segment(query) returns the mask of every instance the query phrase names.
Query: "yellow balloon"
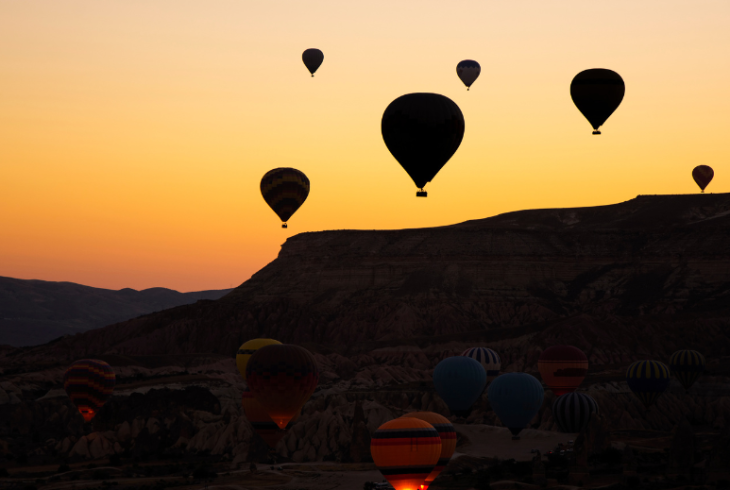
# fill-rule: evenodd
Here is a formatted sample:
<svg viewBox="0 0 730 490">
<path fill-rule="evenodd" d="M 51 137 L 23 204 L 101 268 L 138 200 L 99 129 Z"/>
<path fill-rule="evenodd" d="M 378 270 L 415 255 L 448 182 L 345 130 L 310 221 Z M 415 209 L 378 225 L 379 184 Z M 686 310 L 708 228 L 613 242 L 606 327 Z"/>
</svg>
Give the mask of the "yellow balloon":
<svg viewBox="0 0 730 490">
<path fill-rule="evenodd" d="M 246 367 L 251 356 L 260 348 L 268 345 L 281 344 L 279 341 L 272 339 L 254 339 L 246 342 L 239 347 L 236 356 L 236 362 L 238 369 L 245 381 L 246 379 Z"/>
</svg>

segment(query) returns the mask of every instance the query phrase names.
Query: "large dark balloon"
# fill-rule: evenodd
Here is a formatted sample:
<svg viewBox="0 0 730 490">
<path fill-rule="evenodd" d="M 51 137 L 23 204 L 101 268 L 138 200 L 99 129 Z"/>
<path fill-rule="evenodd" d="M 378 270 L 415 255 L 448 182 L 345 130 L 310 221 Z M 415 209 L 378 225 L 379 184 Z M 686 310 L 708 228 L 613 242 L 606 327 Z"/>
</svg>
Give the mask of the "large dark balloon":
<svg viewBox="0 0 730 490">
<path fill-rule="evenodd" d="M 625 94 L 625 86 L 623 80 L 618 73 L 607 69 L 591 69 L 580 72 L 573 80 L 570 88 L 573 101 L 582 114 L 588 119 L 594 130 L 593 134 L 602 134 L 597 130 L 619 106 Z"/>
<path fill-rule="evenodd" d="M 310 72 L 312 77 L 314 77 L 314 74 L 322 63 L 324 58 L 324 56 L 321 50 L 315 48 L 311 48 L 304 51 L 302 55 L 302 59 L 305 65 Z"/>
<path fill-rule="evenodd" d="M 584 353 L 579 349 L 573 346 L 565 345 L 556 345 L 548 348 L 541 354 L 538 360 L 538 369 L 545 384 L 558 396 L 574 391 L 584 379 L 588 369 L 588 360 Z"/>
<path fill-rule="evenodd" d="M 281 227 L 286 228 L 286 223 L 290 218 L 306 200 L 310 190 L 310 182 L 306 175 L 297 169 L 291 168 L 276 168 L 266 173 L 263 177 L 261 181 L 260 187 L 263 198 L 272 209 L 279 217 L 283 223 Z"/>
<path fill-rule="evenodd" d="M 259 348 L 249 359 L 246 369 L 246 377 L 250 391 L 266 410 L 271 419 L 283 430 L 288 423 L 293 418 L 311 396 L 317 386 L 319 375 L 318 369 L 315 359 L 309 351 L 299 346 L 286 344 L 273 344 Z"/>
<path fill-rule="evenodd" d="M 459 147 L 464 135 L 465 124 L 462 112 L 452 100 L 442 95 L 430 93 L 414 93 L 401 96 L 392 102 L 384 112 L 381 125 L 382 135 L 387 148 L 406 171 L 421 191 L 416 195 L 425 197 L 424 187 L 450 159 Z"/>
<path fill-rule="evenodd" d="M 574 433 L 581 432 L 588 424 L 593 413 L 598 413 L 598 405 L 594 399 L 588 395 L 577 392 L 572 392 L 560 396 L 555 399 L 552 406 L 552 411 L 553 417 L 561 432 Z"/>
<path fill-rule="evenodd" d="M 672 373 L 679 380 L 683 387 L 687 390 L 692 386 L 699 376 L 704 372 L 706 362 L 704 356 L 699 352 L 692 350 L 680 350 L 672 354 L 670 361 L 670 369 Z"/>
<path fill-rule="evenodd" d="M 518 435 L 523 428 L 527 427 L 538 412 L 542 404 L 544 396 L 544 390 L 540 382 L 534 377 L 525 373 L 513 372 L 500 375 L 491 383 L 488 392 L 488 398 L 493 410 L 504 426 L 508 428 L 513 435 L 513 439 L 519 439 Z"/>
<path fill-rule="evenodd" d="M 454 356 L 443 360 L 434 368 L 433 379 L 436 390 L 452 412 L 458 415 L 466 415 L 473 404 L 483 392 L 487 381 L 487 373 L 480 363 L 470 357 L 460 356 Z"/>
<path fill-rule="evenodd" d="M 468 89 L 469 91 L 469 88 L 479 76 L 481 69 L 479 63 L 473 60 L 464 60 L 458 63 L 456 71 L 458 76 Z"/>
<path fill-rule="evenodd" d="M 63 381 L 64 387 L 69 397 L 76 406 L 86 422 L 91 421 L 113 392 L 115 384 L 115 373 L 109 364 L 100 360 L 85 359 L 74 362 L 65 372 Z"/>
<path fill-rule="evenodd" d="M 647 360 L 634 362 L 627 370 L 626 380 L 629 387 L 632 391 L 644 404 L 647 407 L 651 406 L 657 399 L 668 387 L 670 383 L 670 368 L 663 363 L 657 361 Z"/>
<path fill-rule="evenodd" d="M 702 193 L 709 183 L 713 180 L 714 175 L 714 170 L 710 167 L 706 165 L 699 165 L 693 169 L 692 174 L 693 179 L 701 189 Z"/>
</svg>

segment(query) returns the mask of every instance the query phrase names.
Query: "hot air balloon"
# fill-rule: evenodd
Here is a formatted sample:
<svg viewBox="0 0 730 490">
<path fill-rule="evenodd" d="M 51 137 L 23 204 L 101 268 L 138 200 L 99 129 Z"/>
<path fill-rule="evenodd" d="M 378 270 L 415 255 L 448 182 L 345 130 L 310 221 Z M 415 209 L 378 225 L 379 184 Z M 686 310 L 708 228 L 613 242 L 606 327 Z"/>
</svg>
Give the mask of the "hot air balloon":
<svg viewBox="0 0 730 490">
<path fill-rule="evenodd" d="M 552 411 L 553 417 L 561 432 L 570 433 L 575 433 L 580 432 L 588 425 L 591 415 L 599 412 L 598 405 L 592 397 L 583 393 L 575 392 L 571 392 L 560 396 L 555 399 L 552 406 Z"/>
<path fill-rule="evenodd" d="M 430 93 L 414 93 L 401 96 L 393 101 L 386 109 L 383 115 L 381 126 L 384 142 L 393 156 L 403 167 L 419 189 L 417 196 L 426 198 L 427 192 L 423 191 L 423 187 L 432 180 L 458 149 L 463 138 L 465 125 L 462 112 L 452 100 L 442 95 Z"/>
<path fill-rule="evenodd" d="M 282 343 L 273 339 L 266 339 L 261 338 L 250 340 L 241 345 L 236 355 L 236 363 L 239 371 L 244 380 L 246 380 L 246 367 L 249 359 L 256 351 L 258 349 L 267 345 L 280 344 Z"/>
<path fill-rule="evenodd" d="M 542 385 L 535 377 L 525 373 L 506 373 L 497 377 L 490 385 L 488 392 L 488 397 L 493 410 L 504 426 L 508 428 L 513 435 L 513 440 L 517 440 L 522 429 L 526 427 L 538 412 L 543 402 L 544 392 Z"/>
<path fill-rule="evenodd" d="M 557 345 L 547 348 L 540 356 L 538 362 L 538 368 L 542 378 L 546 385 L 558 396 L 574 391 L 584 379 L 588 369 L 588 360 L 584 353 L 579 349 L 575 347 L 566 345 Z"/>
<path fill-rule="evenodd" d="M 473 403 L 477 400 L 484 390 L 487 378 L 485 370 L 480 363 L 469 357 L 455 356 L 443 360 L 434 368 L 433 379 L 436 390 L 452 412 L 461 416 L 467 415 Z"/>
<path fill-rule="evenodd" d="M 480 74 L 481 68 L 478 62 L 471 60 L 463 60 L 457 64 L 456 72 L 458 76 L 468 89 L 474 82 Z"/>
<path fill-rule="evenodd" d="M 408 417 L 392 420 L 380 426 L 371 438 L 371 453 L 374 463 L 395 490 L 418 490 L 435 467 L 439 460 L 442 444 L 437 430 L 428 423 L 422 420 Z"/>
<path fill-rule="evenodd" d="M 299 416 L 300 412 L 295 415 L 287 425 L 285 429 L 280 429 L 276 423 L 269 417 L 268 413 L 248 389 L 243 392 L 242 399 L 242 406 L 246 417 L 254 430 L 264 441 L 273 450 Z"/>
<path fill-rule="evenodd" d="M 266 202 L 279 217 L 283 223 L 281 228 L 287 228 L 287 222 L 292 215 L 297 211 L 307 198 L 310 190 L 310 184 L 309 180 L 304 173 L 296 169 L 290 168 L 276 168 L 266 173 L 263 177 L 260 185 L 262 196 Z"/>
<path fill-rule="evenodd" d="M 115 384 L 115 373 L 109 364 L 101 360 L 85 359 L 74 362 L 66 371 L 64 375 L 64 387 L 70 399 L 76 406 L 86 422 L 90 422 L 99 410 L 105 403 L 113 392 Z"/>
<path fill-rule="evenodd" d="M 283 430 L 288 423 L 293 418 L 311 396 L 317 386 L 319 374 L 315 359 L 309 351 L 299 346 L 286 344 L 274 344 L 259 348 L 250 358 L 246 369 L 248 385 L 254 396 L 266 410 L 271 419 Z"/>
<path fill-rule="evenodd" d="M 663 363 L 657 361 L 647 360 L 635 362 L 628 367 L 626 378 L 627 384 L 631 390 L 644 404 L 647 408 L 653 404 L 657 399 L 668 387 L 670 383 L 670 368 Z"/>
<path fill-rule="evenodd" d="M 481 347 L 474 347 L 468 349 L 461 353 L 461 356 L 469 357 L 480 363 L 485 369 L 487 376 L 487 382 L 491 382 L 498 375 L 501 368 L 501 361 L 499 355 L 492 349 Z"/>
<path fill-rule="evenodd" d="M 607 69 L 590 69 L 581 72 L 573 78 L 570 89 L 573 101 L 582 114 L 586 117 L 594 129 L 593 134 L 597 135 L 602 134 L 598 129 L 619 106 L 624 96 L 625 88 L 623 80 L 618 73 Z"/>
<path fill-rule="evenodd" d="M 315 48 L 311 48 L 304 51 L 302 55 L 302 59 L 305 65 L 310 72 L 312 77 L 314 77 L 314 74 L 323 62 L 324 56 L 322 51 Z"/>
<path fill-rule="evenodd" d="M 699 376 L 704 372 L 706 363 L 704 356 L 699 352 L 692 350 L 680 350 L 672 354 L 669 365 L 671 372 L 680 382 L 686 390 L 689 390 Z"/>
<path fill-rule="evenodd" d="M 692 170 L 692 176 L 694 180 L 700 188 L 703 193 L 708 184 L 712 181 L 714 175 L 714 170 L 710 166 L 704 165 L 699 165 Z"/>
<path fill-rule="evenodd" d="M 441 440 L 441 451 L 438 462 L 432 471 L 426 478 L 424 484 L 421 486 L 421 490 L 426 490 L 439 474 L 443 471 L 450 460 L 455 450 L 457 442 L 456 432 L 452 424 L 446 418 L 439 414 L 432 412 L 413 412 L 402 415 L 402 418 L 412 417 L 422 420 L 432 425 L 437 431 Z"/>
</svg>

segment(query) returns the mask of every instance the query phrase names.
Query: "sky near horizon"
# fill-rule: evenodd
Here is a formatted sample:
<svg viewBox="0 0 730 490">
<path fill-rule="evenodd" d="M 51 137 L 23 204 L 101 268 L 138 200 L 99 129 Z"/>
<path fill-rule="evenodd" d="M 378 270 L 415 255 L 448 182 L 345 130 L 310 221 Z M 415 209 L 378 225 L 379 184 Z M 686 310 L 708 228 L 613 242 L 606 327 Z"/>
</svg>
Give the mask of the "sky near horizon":
<svg viewBox="0 0 730 490">
<path fill-rule="evenodd" d="M 0 0 L 0 276 L 74 282 L 110 289 L 164 287 L 185 291 L 237 287 L 276 256 L 286 238 L 302 232 L 336 229 L 395 229 L 446 225 L 521 209 L 592 206 L 627 201 L 638 194 L 699 193 L 690 175 L 694 165 L 712 165 L 716 175 L 706 192 L 730 192 L 730 27 L 730 1 L 618 0 L 608 2 L 521 0 L 504 1 L 324 0 L 294 1 L 204 0 Z M 429 198 L 415 198 L 416 186 L 384 146 L 379 125 L 385 107 L 401 94 L 424 91 L 452 97 L 464 113 L 466 128 L 461 148 L 426 188 Z M 588 67 L 617 70 L 627 84 L 624 100 L 597 137 L 569 98 L 571 78 Z M 311 179 L 310 197 L 284 228 L 260 196 L 259 181 L 265 172 L 276 167 L 297 167 Z M 478 60 L 482 74 L 468 93 L 454 71 L 461 59 Z M 300 59 L 303 50 L 312 46 L 324 51 L 324 62 L 312 79 Z"/>
</svg>

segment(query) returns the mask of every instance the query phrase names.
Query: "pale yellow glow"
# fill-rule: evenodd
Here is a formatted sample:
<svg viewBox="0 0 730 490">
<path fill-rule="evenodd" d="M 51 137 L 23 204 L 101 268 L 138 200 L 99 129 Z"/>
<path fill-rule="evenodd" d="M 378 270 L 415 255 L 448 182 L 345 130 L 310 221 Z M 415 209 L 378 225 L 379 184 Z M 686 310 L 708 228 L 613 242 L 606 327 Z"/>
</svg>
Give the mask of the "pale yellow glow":
<svg viewBox="0 0 730 490">
<path fill-rule="evenodd" d="M 699 192 L 690 175 L 693 166 L 706 163 L 716 170 L 707 192 L 730 191 L 727 115 L 730 111 L 730 4 L 726 1 L 538 1 L 293 1 L 24 0 L 0 2 L 0 275 L 77 282 L 108 288 L 165 286 L 185 291 L 236 286 L 275 257 L 286 237 L 305 231 L 351 228 L 401 228 L 444 225 L 519 209 L 609 204 L 644 194 Z M 450 96 L 464 111 L 467 132 L 460 150 L 426 189 L 430 197 L 417 200 L 415 186 L 386 149 L 379 132 L 382 112 L 395 97 L 414 91 L 431 91 Z M 625 100 L 597 137 L 569 99 L 569 84 L 575 73 L 596 66 L 620 72 L 627 85 Z M 312 182 L 310 198 L 284 229 L 259 195 L 259 180 L 266 171 L 277 166 L 294 166 L 307 174 Z M 455 74 L 457 62 L 469 58 L 481 62 L 482 74 L 468 93 Z M 312 79 L 301 61 L 302 50 L 317 46 L 325 53 L 324 63 Z"/>
</svg>

